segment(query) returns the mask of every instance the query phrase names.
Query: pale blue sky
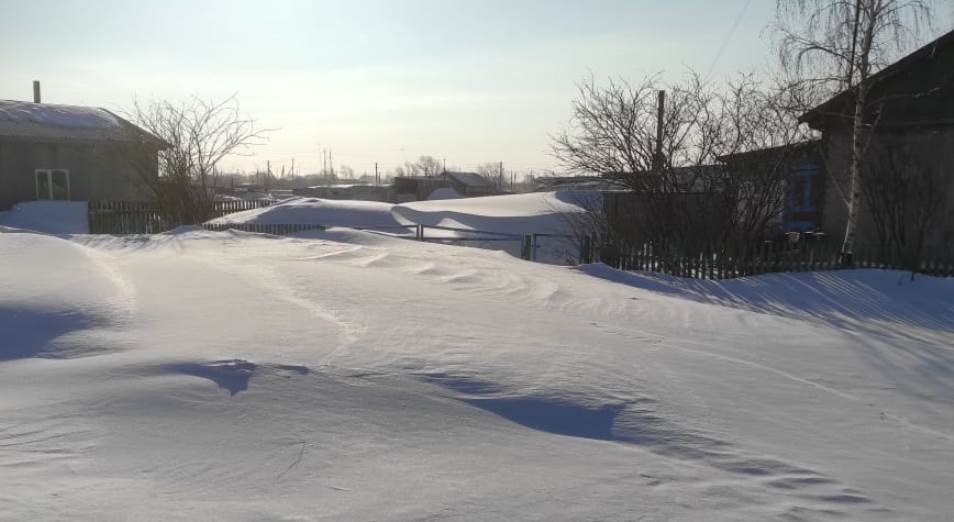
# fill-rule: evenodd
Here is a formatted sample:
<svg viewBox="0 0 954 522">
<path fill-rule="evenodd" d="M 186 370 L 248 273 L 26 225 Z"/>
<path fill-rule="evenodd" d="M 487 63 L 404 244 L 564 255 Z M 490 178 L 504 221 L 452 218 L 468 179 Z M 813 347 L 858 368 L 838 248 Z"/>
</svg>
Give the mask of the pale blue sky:
<svg viewBox="0 0 954 522">
<path fill-rule="evenodd" d="M 228 166 L 251 170 L 271 159 L 273 168 L 292 160 L 309 172 L 321 167 L 321 148 L 333 148 L 336 165 L 349 164 L 359 173 L 372 170 L 375 160 L 385 169 L 423 154 L 446 158 L 449 165 L 471 168 L 482 161 L 503 161 L 507 167 L 523 171 L 555 166 L 548 154 L 549 135 L 566 125 L 575 83 L 588 75 L 636 78 L 657 72 L 680 76 L 687 66 L 721 79 L 737 72 L 768 67 L 773 63 L 769 36 L 762 33 L 774 12 L 775 0 L 458 0 L 242 1 L 0 0 L 4 30 L 0 32 L 0 99 L 31 99 L 31 80 L 43 81 L 44 101 L 121 108 L 133 99 L 180 98 L 193 94 L 218 98 L 237 92 L 244 110 L 266 127 L 279 129 L 253 157 L 228 159 Z M 728 39 L 737 19 L 739 29 Z M 717 63 L 717 53 L 728 42 Z"/>
</svg>

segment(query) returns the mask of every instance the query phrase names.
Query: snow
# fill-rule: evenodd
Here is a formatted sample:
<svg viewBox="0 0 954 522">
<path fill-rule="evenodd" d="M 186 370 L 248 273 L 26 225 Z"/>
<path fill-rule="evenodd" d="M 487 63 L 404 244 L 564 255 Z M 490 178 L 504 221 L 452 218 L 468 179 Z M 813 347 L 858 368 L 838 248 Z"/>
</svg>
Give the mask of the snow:
<svg viewBox="0 0 954 522">
<path fill-rule="evenodd" d="M 452 222 L 469 229 L 518 234 L 541 233 L 566 233 L 567 221 L 563 214 L 582 211 L 579 207 L 562 199 L 564 193 L 529 193 L 524 194 L 470 198 L 440 201 L 425 201 L 406 203 L 396 206 L 394 212 L 407 220 L 426 225 L 439 225 Z"/>
<path fill-rule="evenodd" d="M 583 211 L 574 201 L 580 196 L 574 193 L 531 193 L 526 194 L 438 200 L 398 204 L 364 201 L 305 198 L 294 199 L 265 208 L 235 213 L 209 221 L 213 224 L 318 224 L 330 227 L 343 227 L 372 230 L 397 235 L 412 235 L 415 225 L 440 228 L 428 228 L 425 232 L 427 239 L 465 240 L 469 246 L 504 251 L 518 258 L 521 254 L 524 234 L 547 234 L 567 236 L 572 232 L 566 215 Z M 577 241 L 569 237 L 539 237 L 536 260 L 556 264 L 562 264 L 579 259 Z M 495 241 L 471 241 L 485 237 L 499 239 Z"/>
<path fill-rule="evenodd" d="M 289 200 L 266 207 L 230 214 L 210 221 L 209 224 L 294 224 L 323 225 L 329 227 L 368 228 L 382 228 L 387 229 L 407 224 L 393 215 L 394 204 L 380 202 L 345 200 L 329 200 L 314 198 L 300 198 Z"/>
<path fill-rule="evenodd" d="M 67 128 L 98 129 L 104 130 L 111 129 L 121 129 L 122 125 L 116 117 L 107 111 L 98 108 L 68 105 L 46 104 L 0 100 L 0 122 L 32 123 Z"/>
<path fill-rule="evenodd" d="M 360 228 L 374 228 L 421 224 L 433 226 L 455 226 L 471 230 L 517 234 L 566 232 L 566 220 L 562 213 L 581 212 L 580 208 L 572 203 L 571 197 L 561 193 L 530 193 L 528 194 L 452 199 L 395 204 L 379 202 L 347 200 L 330 200 L 315 198 L 298 198 L 265 208 L 235 213 L 210 221 L 214 224 L 322 224 L 328 226 Z"/>
<path fill-rule="evenodd" d="M 438 200 L 459 199 L 463 197 L 457 191 L 452 188 L 448 187 L 442 187 L 432 191 L 428 197 L 428 200 Z"/>
<path fill-rule="evenodd" d="M 69 105 L 44 104 L 5 100 L 0 100 L 0 136 L 93 140 L 129 140 L 136 137 L 129 132 L 129 124 L 107 110 L 99 108 Z"/>
<path fill-rule="evenodd" d="M 0 513 L 11 520 L 457 520 L 948 520 L 954 505 L 954 294 L 951 281 L 874 271 L 779 275 L 722 282 L 700 282 L 617 272 L 598 265 L 570 268 L 524 262 L 500 252 L 416 242 L 342 228 L 298 238 L 185 229 L 155 236 L 51 236 L 0 232 L 0 494 Z M 480 212 L 484 219 L 507 218 L 503 206 L 466 200 L 453 208 L 414 204 L 417 212 Z M 396 214 L 370 204 L 333 214 L 351 222 Z M 322 203 L 274 206 L 272 210 L 315 213 Z"/>
<path fill-rule="evenodd" d="M 88 211 L 86 202 L 60 201 L 30 201 L 16 204 L 10 211 L 0 211 L 0 227 L 7 227 L 56 234 L 88 234 Z"/>
</svg>

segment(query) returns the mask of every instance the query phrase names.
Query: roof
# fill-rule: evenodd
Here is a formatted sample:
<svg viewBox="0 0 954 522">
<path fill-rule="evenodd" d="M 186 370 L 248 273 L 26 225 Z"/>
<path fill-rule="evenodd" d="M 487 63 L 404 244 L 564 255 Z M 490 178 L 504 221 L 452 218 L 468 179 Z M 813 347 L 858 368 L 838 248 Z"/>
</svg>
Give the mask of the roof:
<svg viewBox="0 0 954 522">
<path fill-rule="evenodd" d="M 467 172 L 455 172 L 447 171 L 445 174 L 449 177 L 462 184 L 469 187 L 480 188 L 489 188 L 494 186 L 494 184 L 479 174 Z"/>
<path fill-rule="evenodd" d="M 626 187 L 617 180 L 611 179 L 601 176 L 541 176 L 533 179 L 538 184 L 534 190 L 538 192 L 555 191 L 597 191 L 622 190 Z"/>
<path fill-rule="evenodd" d="M 878 84 L 912 69 L 924 61 L 932 58 L 940 48 L 954 44 L 954 29 L 869 77 L 869 88 L 872 88 Z M 813 123 L 829 115 L 843 113 L 838 109 L 845 106 L 851 98 L 852 90 L 849 89 L 841 92 L 822 104 L 806 113 L 798 119 L 802 122 Z"/>
<path fill-rule="evenodd" d="M 158 138 L 106 109 L 92 107 L 0 100 L 0 137 L 9 137 L 47 139 L 93 140 L 98 141 L 136 141 L 145 137 L 150 141 L 161 143 Z"/>
<path fill-rule="evenodd" d="M 717 158 L 720 162 L 727 163 L 743 160 L 750 160 L 754 158 L 766 157 L 773 158 L 780 154 L 791 155 L 817 153 L 820 149 L 822 140 L 818 139 L 813 139 L 802 142 L 736 153 L 724 155 Z"/>
<path fill-rule="evenodd" d="M 404 176 L 394 176 L 393 179 L 396 180 L 406 180 L 424 182 L 442 182 L 444 181 L 443 177 L 437 176 L 408 175 Z"/>
</svg>

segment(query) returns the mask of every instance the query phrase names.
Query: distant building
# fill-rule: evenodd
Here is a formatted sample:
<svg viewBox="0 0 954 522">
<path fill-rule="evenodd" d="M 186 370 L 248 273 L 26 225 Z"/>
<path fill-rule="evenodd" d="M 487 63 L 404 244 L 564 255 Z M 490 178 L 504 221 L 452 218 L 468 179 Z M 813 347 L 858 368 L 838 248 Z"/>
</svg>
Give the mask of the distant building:
<svg viewBox="0 0 954 522">
<path fill-rule="evenodd" d="M 430 194 L 436 189 L 449 187 L 448 179 L 443 176 L 397 176 L 393 178 L 392 195 L 392 201 L 397 203 L 427 200 Z"/>
<path fill-rule="evenodd" d="M 625 186 L 617 180 L 606 176 L 594 176 L 539 176 L 534 179 L 534 184 L 533 191 L 538 192 L 567 191 L 619 191 L 626 190 Z"/>
<path fill-rule="evenodd" d="M 493 181 L 477 173 L 463 172 L 453 172 L 449 171 L 444 173 L 450 187 L 460 194 L 466 197 L 474 197 L 494 195 L 501 192 Z"/>
<path fill-rule="evenodd" d="M 392 188 L 388 186 L 364 184 L 335 184 L 337 185 L 319 186 L 293 189 L 292 192 L 295 196 L 310 197 L 323 199 L 342 200 L 352 200 L 375 201 L 386 202 L 391 200 Z"/>
<path fill-rule="evenodd" d="M 502 193 L 492 181 L 476 173 L 446 171 L 440 175 L 432 176 L 398 176 L 394 178 L 392 197 L 395 202 L 419 201 L 429 199 L 430 194 L 438 189 L 449 188 L 464 197 L 475 197 L 495 195 Z"/>
<path fill-rule="evenodd" d="M 164 146 L 161 140 L 106 109 L 89 107 L 0 100 L 0 210 L 6 209 L 21 201 L 42 200 L 142 199 L 148 194 L 144 176 L 158 176 L 158 151 Z M 141 165 L 155 166 L 155 172 L 142 172 Z"/>
</svg>

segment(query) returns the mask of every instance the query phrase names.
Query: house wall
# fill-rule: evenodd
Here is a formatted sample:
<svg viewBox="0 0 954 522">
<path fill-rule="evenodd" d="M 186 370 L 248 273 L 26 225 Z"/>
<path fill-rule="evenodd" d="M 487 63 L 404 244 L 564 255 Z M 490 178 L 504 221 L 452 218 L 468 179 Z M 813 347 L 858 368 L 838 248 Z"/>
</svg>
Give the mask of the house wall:
<svg viewBox="0 0 954 522">
<path fill-rule="evenodd" d="M 889 147 L 907 147 L 935 176 L 935 182 L 945 192 L 946 206 L 936 218 L 926 240 L 926 246 L 930 249 L 952 252 L 954 248 L 954 127 L 936 127 L 931 128 L 912 128 L 902 132 L 880 133 L 871 141 L 869 159 L 876 158 L 879 153 Z M 850 134 L 847 128 L 839 128 L 826 133 L 827 164 L 829 173 L 826 184 L 823 229 L 833 240 L 839 241 L 843 239 L 847 223 L 847 206 L 843 195 L 847 191 L 850 150 Z M 858 224 L 857 242 L 874 244 L 877 240 L 870 210 L 863 205 Z"/>
<path fill-rule="evenodd" d="M 18 202 L 36 200 L 35 169 L 64 169 L 69 171 L 70 187 L 70 199 L 79 201 L 94 199 L 144 199 L 148 194 L 146 183 L 133 167 L 132 156 L 134 149 L 130 146 L 110 143 L 70 142 L 58 141 L 38 142 L 7 139 L 0 139 L 0 210 L 8 209 Z M 148 151 L 147 156 L 156 158 L 156 151 Z M 157 172 L 150 172 L 151 177 Z"/>
</svg>

